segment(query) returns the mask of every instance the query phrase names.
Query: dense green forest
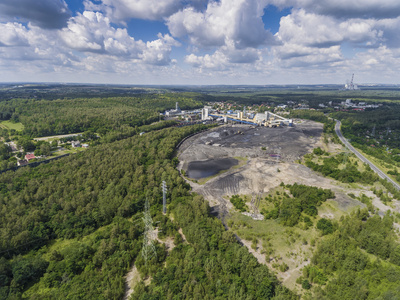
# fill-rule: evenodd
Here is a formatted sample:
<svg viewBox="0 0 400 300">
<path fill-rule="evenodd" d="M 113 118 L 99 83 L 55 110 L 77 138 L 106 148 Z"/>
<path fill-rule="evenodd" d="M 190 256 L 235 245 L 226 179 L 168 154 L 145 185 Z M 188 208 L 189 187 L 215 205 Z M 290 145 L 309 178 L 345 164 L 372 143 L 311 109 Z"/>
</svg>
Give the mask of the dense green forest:
<svg viewBox="0 0 400 300">
<path fill-rule="evenodd" d="M 25 127 L 21 134 L 31 137 L 58 135 L 88 131 L 94 132 L 103 135 L 110 131 L 126 129 L 127 126 L 132 127 L 148 124 L 159 120 L 159 113 L 167 109 L 175 108 L 175 102 L 179 102 L 180 107 L 184 109 L 199 107 L 202 105 L 200 101 L 195 100 L 193 94 L 142 94 L 134 97 L 92 98 L 88 98 L 48 100 L 24 99 L 15 99 L 7 101 L 0 101 L 0 120 L 11 120 L 15 122 L 21 122 Z"/>
<path fill-rule="evenodd" d="M 366 153 L 379 159 L 389 165 L 400 167 L 400 105 L 387 105 L 379 109 L 367 111 L 361 113 L 351 112 L 336 112 L 333 116 L 342 121 L 342 130 L 346 138 L 350 139 L 352 144 Z"/>
<path fill-rule="evenodd" d="M 25 152 L 17 153 L 20 160 L 28 152 L 35 152 L 36 156 L 44 155 L 49 157 L 58 145 L 56 141 L 51 144 L 45 141 L 33 141 L 33 137 L 78 133 L 83 134 L 72 139 L 88 143 L 92 146 L 101 143 L 107 143 L 132 136 L 141 132 L 156 130 L 175 125 L 176 121 L 157 122 L 151 125 L 145 125 L 161 120 L 160 112 L 175 107 L 175 101 L 183 108 L 193 108 L 201 106 L 201 102 L 196 99 L 200 96 L 192 93 L 172 94 L 154 94 L 146 93 L 130 97 L 62 99 L 52 100 L 22 99 L 14 99 L 6 101 L 0 101 L 0 120 L 10 120 L 11 124 L 22 124 L 22 130 L 9 129 L 0 127 L 0 138 L 7 142 L 12 141 Z M 0 148 L 0 171 L 17 166 L 17 158 L 11 153 L 10 148 L 2 144 Z M 63 143 L 62 147 L 69 146 Z"/>
<path fill-rule="evenodd" d="M 315 299 L 398 299 L 400 292 L 400 244 L 397 236 L 393 230 L 393 218 L 388 213 L 382 218 L 377 215 L 370 215 L 367 209 L 359 209 L 350 215 L 341 218 L 338 226 L 321 239 L 312 258 L 312 264 L 304 268 L 302 277 L 297 280 L 303 284 L 303 288 L 315 285 L 314 294 L 306 298 Z"/>
<path fill-rule="evenodd" d="M 317 109 L 321 109 L 320 104 L 328 105 L 331 101 L 332 107 L 327 105 L 323 110 L 327 112 L 333 111 L 333 106 L 338 105 L 343 101 L 350 98 L 357 102 L 380 103 L 394 103 L 398 102 L 400 93 L 397 87 L 392 88 L 386 87 L 364 87 L 360 90 L 342 90 L 340 86 L 295 86 L 282 88 L 281 86 L 270 86 L 258 87 L 255 86 L 251 87 L 220 87 L 196 89 L 196 91 L 208 94 L 209 101 L 223 101 L 234 102 L 240 105 L 260 105 L 262 104 L 274 107 L 280 104 L 286 104 L 290 107 L 294 107 L 301 103 L 307 105 L 311 108 Z"/>
<path fill-rule="evenodd" d="M 234 236 L 226 232 L 220 221 L 210 216 L 208 204 L 200 197 L 190 194 L 188 186 L 175 168 L 176 161 L 173 157 L 175 145 L 185 136 L 202 129 L 202 125 L 182 128 L 169 128 L 109 143 L 101 144 L 86 151 L 37 168 L 25 168 L 0 175 L 0 192 L 1 276 L 0 298 L 9 299 L 28 298 L 45 299 L 114 299 L 121 298 L 124 292 L 124 277 L 134 259 L 143 277 L 150 275 L 153 279 L 149 286 L 139 285 L 133 299 L 167 299 L 173 295 L 180 298 L 214 299 L 219 297 L 225 299 L 254 299 L 278 297 L 285 299 L 296 298 L 291 292 L 281 286 L 266 266 L 259 265 L 254 257 L 244 248 L 238 244 Z M 162 232 L 176 238 L 177 246 L 166 259 L 166 252 L 162 245 L 157 246 L 158 256 L 145 265 L 140 255 L 143 226 L 138 222 L 146 197 L 151 200 L 153 218 L 160 221 Z M 166 180 L 169 190 L 169 214 L 173 216 L 175 221 L 161 215 L 161 199 L 160 182 Z M 180 243 L 176 235 L 178 227 L 182 228 L 189 244 Z"/>
</svg>

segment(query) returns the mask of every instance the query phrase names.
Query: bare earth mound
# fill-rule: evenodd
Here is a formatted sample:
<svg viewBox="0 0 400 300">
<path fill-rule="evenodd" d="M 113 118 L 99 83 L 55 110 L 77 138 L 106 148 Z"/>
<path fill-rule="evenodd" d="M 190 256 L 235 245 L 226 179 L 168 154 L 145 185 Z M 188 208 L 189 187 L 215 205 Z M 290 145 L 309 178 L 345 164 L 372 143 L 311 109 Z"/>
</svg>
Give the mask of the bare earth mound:
<svg viewBox="0 0 400 300">
<path fill-rule="evenodd" d="M 211 168 L 218 168 L 214 165 L 225 159 L 244 158 L 245 162 L 209 179 L 203 184 L 188 180 L 194 192 L 203 195 L 209 202 L 213 212 L 226 224 L 228 218 L 246 218 L 245 216 L 237 217 L 238 213 L 231 211 L 233 207 L 228 198 L 235 194 L 244 195 L 265 194 L 278 187 L 281 183 L 290 184 L 296 183 L 331 189 L 335 192 L 336 198 L 327 202 L 324 208 L 319 209 L 321 217 L 333 218 L 340 217 L 340 214 L 365 205 L 360 202 L 349 197 L 347 193 L 351 192 L 357 195 L 361 192 L 365 193 L 369 192 L 363 189 L 351 190 L 333 180 L 321 176 L 303 165 L 295 162 L 316 147 L 321 145 L 321 137 L 323 130 L 323 124 L 310 121 L 304 121 L 293 128 L 288 127 L 278 128 L 253 127 L 244 125 L 224 126 L 193 136 L 184 142 L 179 149 L 178 156 L 180 162 L 178 169 L 183 170 L 187 173 L 191 166 L 198 164 L 206 167 L 212 160 Z M 295 287 L 295 279 L 301 275 L 300 269 L 309 262 L 307 257 L 310 253 L 309 245 L 300 245 L 298 251 L 298 258 L 294 260 L 285 256 L 283 260 L 290 266 L 290 270 L 286 272 L 277 272 L 285 285 L 291 288 Z M 243 240 L 238 236 L 236 237 L 257 257 L 260 262 L 270 266 L 275 260 L 268 260 L 261 254 L 262 248 L 260 242 L 256 251 L 250 247 L 251 242 Z M 270 234 L 285 235 L 285 227 L 274 233 L 271 227 Z M 287 245 L 280 248 L 288 251 Z M 220 168 L 226 170 L 226 164 Z M 253 220 L 249 219 L 253 222 L 261 222 Z M 282 256 L 286 253 L 278 253 Z M 256 227 L 256 223 L 251 223 Z"/>
<path fill-rule="evenodd" d="M 222 197 L 240 194 L 265 193 L 276 187 L 282 182 L 289 184 L 297 183 L 326 188 L 336 188 L 331 180 L 320 176 L 306 167 L 294 162 L 313 149 L 320 140 L 323 129 L 323 124 L 310 121 L 304 121 L 292 128 L 288 127 L 278 128 L 254 127 L 245 125 L 223 126 L 195 136 L 185 141 L 180 148 L 178 155 L 180 162 L 178 168 L 187 171 L 192 164 L 227 158 L 242 157 L 247 158 L 247 163 L 238 169 L 232 169 L 208 181 L 203 186 L 189 181 L 194 191 L 204 196 L 210 203 L 211 207 L 220 213 L 221 218 L 227 214 L 232 205 Z M 347 202 L 349 197 L 345 197 Z"/>
</svg>

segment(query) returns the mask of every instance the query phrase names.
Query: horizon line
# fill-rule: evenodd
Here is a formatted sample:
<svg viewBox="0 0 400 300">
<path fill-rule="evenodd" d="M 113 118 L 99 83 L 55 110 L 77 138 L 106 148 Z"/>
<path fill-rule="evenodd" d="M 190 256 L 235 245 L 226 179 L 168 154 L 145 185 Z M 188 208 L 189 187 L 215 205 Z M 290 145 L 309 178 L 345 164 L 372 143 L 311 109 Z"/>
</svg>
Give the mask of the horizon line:
<svg viewBox="0 0 400 300">
<path fill-rule="evenodd" d="M 302 84 L 298 83 L 266 84 L 137 84 L 133 83 L 129 84 L 125 83 L 105 83 L 75 82 L 45 82 L 47 81 L 39 82 L 17 81 L 11 81 L 9 82 L 0 82 L 0 85 L 11 85 L 20 84 L 26 85 L 30 84 L 43 85 L 101 85 L 105 86 L 109 85 L 114 86 L 194 86 L 198 87 L 211 86 L 241 86 L 256 87 L 279 86 L 343 86 L 346 84 L 332 83 L 316 83 Z M 357 86 L 400 86 L 400 84 L 392 83 L 357 83 Z"/>
</svg>

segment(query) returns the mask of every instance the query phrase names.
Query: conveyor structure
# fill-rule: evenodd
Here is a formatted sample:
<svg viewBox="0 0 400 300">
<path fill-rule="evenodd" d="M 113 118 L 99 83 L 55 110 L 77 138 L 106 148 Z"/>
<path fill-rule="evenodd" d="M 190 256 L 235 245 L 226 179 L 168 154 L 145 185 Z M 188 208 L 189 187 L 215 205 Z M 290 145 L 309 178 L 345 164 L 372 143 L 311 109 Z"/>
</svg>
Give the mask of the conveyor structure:
<svg viewBox="0 0 400 300">
<path fill-rule="evenodd" d="M 214 112 L 210 112 L 209 108 L 205 108 L 206 112 L 203 113 L 203 116 L 218 118 L 222 118 L 226 121 L 228 120 L 236 122 L 258 126 L 278 127 L 284 124 L 290 126 L 294 125 L 292 119 L 287 119 L 283 117 L 268 111 L 264 113 L 259 113 L 255 114 L 254 118 L 249 118 L 244 116 L 243 112 L 239 112 L 235 114 L 223 114 Z"/>
</svg>

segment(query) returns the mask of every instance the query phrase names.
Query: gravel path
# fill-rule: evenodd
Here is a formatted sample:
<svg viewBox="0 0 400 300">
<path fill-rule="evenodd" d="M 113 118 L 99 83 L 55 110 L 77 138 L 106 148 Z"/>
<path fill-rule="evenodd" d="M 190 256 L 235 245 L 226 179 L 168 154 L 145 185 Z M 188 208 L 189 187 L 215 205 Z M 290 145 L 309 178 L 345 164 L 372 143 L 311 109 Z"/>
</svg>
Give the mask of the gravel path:
<svg viewBox="0 0 400 300">
<path fill-rule="evenodd" d="M 57 139 L 69 137 L 78 136 L 78 135 L 82 135 L 82 133 L 78 133 L 74 134 L 70 134 L 62 135 L 51 136 L 36 138 L 34 138 L 34 140 L 39 141 L 45 140 L 45 141 L 47 140 L 56 138 Z"/>
</svg>

